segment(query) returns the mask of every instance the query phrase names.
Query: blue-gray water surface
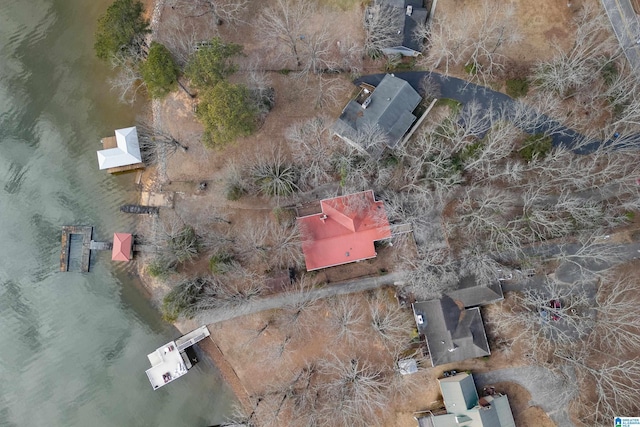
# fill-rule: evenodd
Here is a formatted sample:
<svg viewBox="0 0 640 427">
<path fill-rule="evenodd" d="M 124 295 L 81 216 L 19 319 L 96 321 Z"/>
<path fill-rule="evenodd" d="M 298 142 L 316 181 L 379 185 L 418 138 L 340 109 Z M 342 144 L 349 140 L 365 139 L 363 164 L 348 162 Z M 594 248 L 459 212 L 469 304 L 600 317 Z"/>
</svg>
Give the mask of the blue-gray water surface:
<svg viewBox="0 0 640 427">
<path fill-rule="evenodd" d="M 113 135 L 113 129 L 132 125 L 136 111 L 116 103 L 117 96 L 108 90 L 109 68 L 95 59 L 92 49 L 96 18 L 105 11 L 110 0 L 0 0 L 0 243 L 0 426 L 206 426 L 222 421 L 229 412 L 231 395 L 221 384 L 216 369 L 207 361 L 195 366 L 192 373 L 154 392 L 144 374 L 148 366 L 147 354 L 178 335 L 176 330 L 166 324 L 136 288 L 131 266 L 116 265 L 104 251 L 93 258 L 91 273 L 59 273 L 61 225 L 72 224 L 95 226 L 94 237 L 106 240 L 116 231 L 127 232 L 134 227 L 133 218 L 119 212 L 119 205 L 135 200 L 132 174 L 114 177 L 98 170 L 96 154 L 100 137 Z"/>
</svg>

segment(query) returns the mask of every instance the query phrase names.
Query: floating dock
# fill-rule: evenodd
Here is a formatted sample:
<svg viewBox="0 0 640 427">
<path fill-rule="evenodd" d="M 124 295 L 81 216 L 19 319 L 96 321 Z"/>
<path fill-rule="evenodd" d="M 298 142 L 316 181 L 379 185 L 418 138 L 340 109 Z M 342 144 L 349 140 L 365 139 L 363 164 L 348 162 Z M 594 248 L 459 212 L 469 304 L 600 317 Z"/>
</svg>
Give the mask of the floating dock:
<svg viewBox="0 0 640 427">
<path fill-rule="evenodd" d="M 154 390 L 159 388 L 172 381 L 186 374 L 198 360 L 196 355 L 190 347 L 211 335 L 206 325 L 205 325 L 179 338 L 164 345 L 152 353 L 148 355 L 148 359 L 151 364 L 151 368 L 146 371 L 149 380 Z"/>
<path fill-rule="evenodd" d="M 90 257 L 91 251 L 91 246 L 93 227 L 91 226 L 63 226 L 61 242 L 60 265 L 60 271 L 65 272 L 69 271 L 69 267 L 71 242 L 71 237 L 74 233 L 82 236 L 82 250 L 80 272 L 89 272 Z"/>
<path fill-rule="evenodd" d="M 80 272 L 89 272 L 91 252 L 93 250 L 112 250 L 113 242 L 100 242 L 92 240 L 93 226 L 63 226 L 62 230 L 60 260 L 60 272 L 68 272 L 72 257 L 76 254 L 71 254 L 71 246 L 72 235 L 80 235 L 82 238 L 80 264 Z"/>
</svg>

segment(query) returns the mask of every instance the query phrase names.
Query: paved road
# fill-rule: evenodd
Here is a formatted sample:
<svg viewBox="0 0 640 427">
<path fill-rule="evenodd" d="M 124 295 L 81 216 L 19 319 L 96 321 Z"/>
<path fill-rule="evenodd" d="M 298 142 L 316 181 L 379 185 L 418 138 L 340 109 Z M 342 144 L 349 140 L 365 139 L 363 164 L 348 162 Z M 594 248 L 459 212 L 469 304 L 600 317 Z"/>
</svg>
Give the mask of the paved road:
<svg viewBox="0 0 640 427">
<path fill-rule="evenodd" d="M 298 301 L 303 301 L 321 299 L 336 295 L 341 295 L 365 291 L 391 285 L 401 280 L 403 276 L 403 272 L 393 272 L 386 275 L 333 283 L 314 289 L 310 291 L 297 294 Z M 198 315 L 197 319 L 200 324 L 210 324 L 231 319 L 242 316 L 268 310 L 280 308 L 292 303 L 293 295 L 287 293 L 256 299 L 245 305 L 237 307 L 232 310 L 212 310 Z"/>
<path fill-rule="evenodd" d="M 515 100 L 503 93 L 464 80 L 434 72 L 422 71 L 395 73 L 395 76 L 408 82 L 415 90 L 419 91 L 422 79 L 427 75 L 440 85 L 441 97 L 453 99 L 463 103 L 475 101 L 485 108 L 503 106 L 508 115 L 510 105 L 515 104 Z M 578 141 L 582 141 L 585 137 L 577 132 L 542 114 L 535 113 L 538 120 L 536 124 L 522 130 L 528 133 L 549 133 L 555 146 L 562 146 L 570 148 L 575 147 Z M 362 82 L 377 86 L 386 74 L 366 75 L 356 80 L 354 84 L 358 85 Z M 578 154 L 587 154 L 594 151 L 604 142 L 595 141 L 590 144 L 574 150 Z"/>
<path fill-rule="evenodd" d="M 636 14 L 631 4 L 630 0 L 602 0 L 602 3 L 609 18 L 615 34 L 626 57 L 634 70 L 640 71 L 640 44 L 637 43 L 640 41 L 640 23 Z"/>
<path fill-rule="evenodd" d="M 500 382 L 512 382 L 517 383 L 526 388 L 531 394 L 530 406 L 538 406 L 547 413 L 557 426 L 568 427 L 574 427 L 567 410 L 573 395 L 570 391 L 574 389 L 566 381 L 575 383 L 575 373 L 571 370 L 566 370 L 567 377 L 553 372 L 543 367 L 537 366 L 524 366 L 522 367 L 501 369 L 480 374 L 473 374 L 477 387 L 481 388 Z"/>
</svg>

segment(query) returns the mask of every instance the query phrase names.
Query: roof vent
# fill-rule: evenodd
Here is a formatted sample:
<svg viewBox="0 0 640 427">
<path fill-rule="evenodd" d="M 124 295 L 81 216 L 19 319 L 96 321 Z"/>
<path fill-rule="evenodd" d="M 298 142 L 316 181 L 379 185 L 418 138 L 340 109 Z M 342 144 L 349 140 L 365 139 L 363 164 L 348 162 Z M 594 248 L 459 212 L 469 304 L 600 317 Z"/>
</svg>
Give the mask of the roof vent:
<svg viewBox="0 0 640 427">
<path fill-rule="evenodd" d="M 406 14 L 407 16 L 411 16 L 413 11 L 413 7 L 412 5 L 408 5 L 406 9 Z"/>
<path fill-rule="evenodd" d="M 319 219 L 324 223 L 328 217 L 326 214 L 324 214 L 320 216 Z"/>
</svg>

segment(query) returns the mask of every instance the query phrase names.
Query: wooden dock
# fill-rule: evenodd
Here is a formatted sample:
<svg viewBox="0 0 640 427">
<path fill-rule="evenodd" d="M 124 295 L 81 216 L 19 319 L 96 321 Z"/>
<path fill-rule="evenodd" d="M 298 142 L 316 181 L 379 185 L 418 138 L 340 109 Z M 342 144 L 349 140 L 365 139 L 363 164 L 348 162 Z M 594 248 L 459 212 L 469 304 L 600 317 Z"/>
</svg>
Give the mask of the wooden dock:
<svg viewBox="0 0 640 427">
<path fill-rule="evenodd" d="M 125 212 L 123 213 L 141 214 L 158 215 L 160 209 L 156 206 L 147 206 L 131 204 L 127 204 L 120 207 L 120 211 Z"/>
<path fill-rule="evenodd" d="M 90 246 L 90 250 L 112 250 L 113 248 L 113 243 L 111 242 L 100 242 L 92 240 L 91 239 Z"/>
<path fill-rule="evenodd" d="M 82 235 L 82 250 L 80 272 L 89 272 L 90 257 L 91 251 L 91 246 L 93 227 L 91 226 L 63 226 L 61 242 L 60 265 L 60 271 L 65 272 L 69 271 L 69 263 L 70 259 L 71 235 L 76 234 Z"/>
</svg>

